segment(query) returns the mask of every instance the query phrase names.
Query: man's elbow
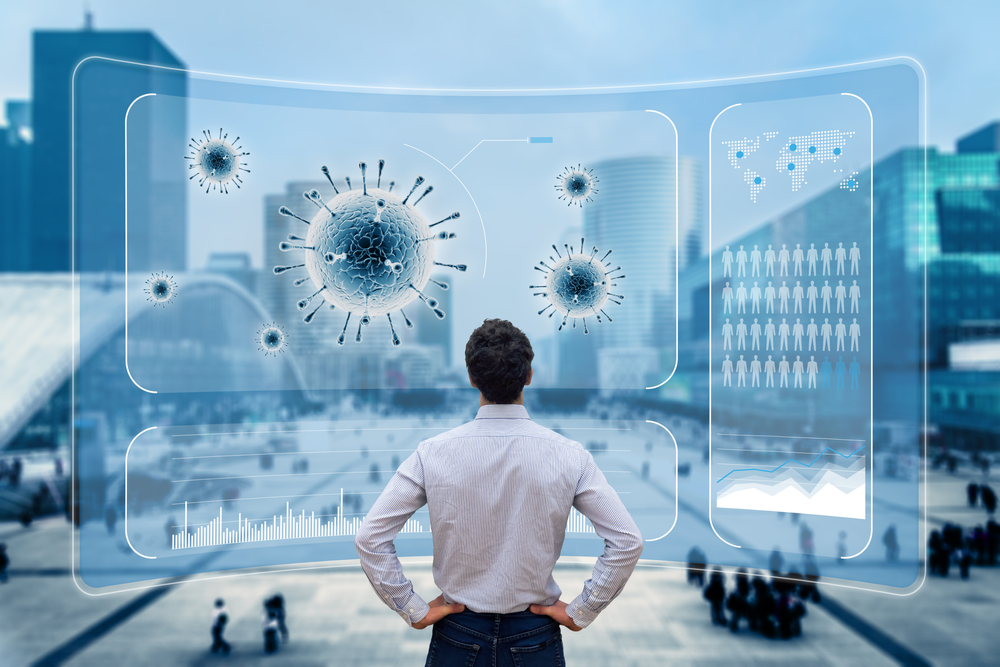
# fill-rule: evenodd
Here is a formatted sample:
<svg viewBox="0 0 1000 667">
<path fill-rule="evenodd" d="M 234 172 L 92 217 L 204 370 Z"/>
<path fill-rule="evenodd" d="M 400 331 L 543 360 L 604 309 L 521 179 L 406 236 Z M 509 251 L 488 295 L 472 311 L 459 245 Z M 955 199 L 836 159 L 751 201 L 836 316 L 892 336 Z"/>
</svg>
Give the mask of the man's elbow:
<svg viewBox="0 0 1000 667">
<path fill-rule="evenodd" d="M 630 532 L 624 541 L 623 548 L 628 559 L 634 563 L 638 561 L 644 548 L 644 541 L 637 527 L 636 529 Z"/>
<path fill-rule="evenodd" d="M 371 531 L 362 523 L 359 527 L 354 540 L 356 550 L 360 554 L 371 554 L 375 553 L 376 547 L 376 542 Z"/>
</svg>

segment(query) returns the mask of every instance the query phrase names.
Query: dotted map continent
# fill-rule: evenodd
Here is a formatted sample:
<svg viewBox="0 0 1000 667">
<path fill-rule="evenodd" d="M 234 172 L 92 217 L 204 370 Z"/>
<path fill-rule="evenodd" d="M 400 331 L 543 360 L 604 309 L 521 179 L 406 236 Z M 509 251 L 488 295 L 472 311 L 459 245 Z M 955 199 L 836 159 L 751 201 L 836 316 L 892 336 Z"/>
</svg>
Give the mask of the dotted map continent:
<svg viewBox="0 0 1000 667">
<path fill-rule="evenodd" d="M 838 161 L 842 154 L 847 140 L 853 137 L 854 133 L 835 130 L 815 131 L 806 136 L 790 137 L 781 150 L 776 161 L 776 169 L 789 175 L 792 192 L 799 190 L 806 182 L 805 178 L 810 165 L 814 162 Z"/>
</svg>

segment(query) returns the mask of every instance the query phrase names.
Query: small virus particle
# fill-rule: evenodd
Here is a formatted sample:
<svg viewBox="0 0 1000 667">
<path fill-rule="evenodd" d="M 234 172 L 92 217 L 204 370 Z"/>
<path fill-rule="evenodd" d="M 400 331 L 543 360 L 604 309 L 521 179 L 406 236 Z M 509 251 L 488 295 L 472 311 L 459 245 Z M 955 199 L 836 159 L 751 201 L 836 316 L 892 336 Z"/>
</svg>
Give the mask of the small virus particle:
<svg viewBox="0 0 1000 667">
<path fill-rule="evenodd" d="M 158 305 L 165 306 L 170 303 L 176 295 L 176 285 L 173 280 L 172 276 L 169 276 L 164 273 L 154 273 L 146 281 L 146 287 L 145 291 L 148 296 L 147 300 L 153 302 L 154 307 Z"/>
<path fill-rule="evenodd" d="M 594 258 L 599 251 L 595 245 L 589 255 L 584 254 L 585 240 L 581 239 L 580 253 L 576 253 L 572 247 L 564 243 L 565 255 L 553 244 L 556 257 L 549 256 L 552 266 L 542 261 L 533 268 L 547 275 L 545 285 L 530 285 L 530 289 L 543 289 L 543 292 L 534 292 L 535 296 L 545 297 L 550 303 L 537 313 L 541 315 L 551 307 L 550 318 L 557 312 L 564 316 L 557 330 L 561 331 L 569 319 L 573 318 L 573 328 L 576 328 L 576 319 L 582 319 L 584 334 L 589 333 L 585 317 L 594 316 L 600 324 L 604 315 L 610 323 L 614 320 L 602 310 L 608 300 L 621 306 L 622 295 L 611 293 L 609 288 L 618 286 L 612 281 L 626 278 L 624 274 L 612 275 L 621 270 L 620 266 L 610 268 L 612 262 L 604 262 L 613 251 L 608 250 L 600 260 Z"/>
<path fill-rule="evenodd" d="M 275 356 L 279 353 L 283 352 L 287 342 L 287 337 L 283 329 L 280 325 L 273 323 L 263 325 L 257 332 L 256 339 L 258 349 L 266 355 Z"/>
<path fill-rule="evenodd" d="M 213 138 L 209 129 L 203 131 L 203 140 L 197 142 L 193 137 L 190 141 L 191 154 L 184 158 L 192 161 L 188 168 L 196 171 L 188 180 L 199 178 L 198 184 L 205 187 L 205 192 L 215 189 L 224 194 L 228 194 L 228 184 L 232 183 L 239 189 L 242 183 L 240 172 L 250 173 L 243 159 L 249 152 L 241 152 L 243 147 L 238 145 L 240 137 L 236 137 L 232 142 L 227 141 L 228 135 L 220 128 L 218 138 Z"/>
<path fill-rule="evenodd" d="M 593 174 L 593 170 L 585 168 L 578 164 L 577 167 L 567 167 L 557 177 L 557 183 L 554 187 L 560 193 L 558 199 L 567 201 L 568 206 L 575 204 L 581 207 L 584 202 L 591 202 L 598 191 L 595 186 L 599 181 Z"/>
<path fill-rule="evenodd" d="M 306 310 L 315 297 L 322 296 L 323 301 L 305 315 L 303 322 L 310 323 L 324 302 L 348 312 L 338 343 L 344 345 L 352 315 L 359 317 L 355 341 L 362 342 L 362 327 L 369 325 L 373 317 L 387 315 L 392 333 L 392 345 L 401 344 L 389 312 L 398 310 L 408 328 L 414 327 L 402 308 L 419 298 L 440 320 L 446 317 L 437 300 L 422 292 L 429 281 L 445 291 L 449 285 L 429 278 L 434 266 L 443 266 L 466 272 L 465 264 L 447 264 L 435 261 L 435 242 L 455 238 L 456 234 L 431 229 L 443 223 L 460 218 L 460 212 L 455 212 L 429 225 L 415 207 L 435 188 L 427 186 L 414 198 L 425 179 L 419 175 L 406 196 L 402 198 L 392 193 L 393 180 L 386 191 L 380 188 L 385 161 L 379 160 L 375 188 L 367 186 L 367 164 L 360 162 L 361 189 L 353 190 L 349 176 L 345 178 L 346 190 L 337 188 L 326 165 L 320 168 L 336 194 L 330 201 L 325 201 L 316 189 L 302 194 L 319 209 L 311 220 L 300 217 L 283 205 L 278 211 L 282 215 L 295 218 L 309 227 L 306 238 L 292 235 L 278 245 L 281 251 L 305 250 L 304 263 L 274 267 L 274 274 L 280 275 L 292 269 L 305 268 L 309 277 L 296 280 L 296 286 L 312 281 L 311 293 L 296 303 L 299 310 Z"/>
</svg>

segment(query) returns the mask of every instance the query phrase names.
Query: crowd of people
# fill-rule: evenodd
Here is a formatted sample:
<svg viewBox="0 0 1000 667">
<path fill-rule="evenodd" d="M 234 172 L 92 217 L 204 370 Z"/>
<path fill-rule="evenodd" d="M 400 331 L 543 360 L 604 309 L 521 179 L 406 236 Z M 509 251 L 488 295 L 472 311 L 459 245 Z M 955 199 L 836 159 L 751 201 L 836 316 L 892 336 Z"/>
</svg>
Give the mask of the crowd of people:
<svg viewBox="0 0 1000 667">
<path fill-rule="evenodd" d="M 1000 525 L 991 517 L 984 525 L 980 524 L 968 530 L 957 524 L 950 522 L 944 524 L 941 529 L 932 531 L 928 539 L 928 567 L 932 574 L 947 577 L 953 565 L 958 567 L 962 579 L 968 578 L 972 564 L 983 566 L 993 566 L 997 564 L 1000 553 Z M 991 515 L 996 511 L 997 496 L 989 485 L 970 482 L 966 489 L 968 503 L 970 507 L 976 507 L 979 503 Z"/>
<path fill-rule="evenodd" d="M 770 580 L 761 573 L 741 568 L 733 575 L 733 587 L 727 594 L 726 577 L 721 568 L 713 567 L 706 586 L 704 581 L 707 568 L 704 555 L 699 549 L 693 548 L 689 554 L 688 582 L 703 588 L 703 596 L 710 603 L 712 623 L 738 632 L 745 619 L 748 629 L 769 638 L 789 639 L 802 633 L 801 619 L 807 614 L 806 601 L 820 602 L 821 598 L 816 582 L 820 579 L 818 569 L 812 559 L 807 560 L 805 577 L 794 569 L 784 574 L 774 568 L 781 563 L 781 557 L 772 554 Z"/>
<path fill-rule="evenodd" d="M 276 652 L 281 644 L 288 642 L 289 632 L 286 623 L 285 604 L 282 594 L 277 594 L 263 601 L 264 612 L 262 624 L 264 652 L 270 654 Z M 231 646 L 224 638 L 225 627 L 229 620 L 229 613 L 223 599 L 219 598 L 215 602 L 211 622 L 211 633 L 213 640 L 211 652 L 227 655 L 231 652 Z"/>
</svg>

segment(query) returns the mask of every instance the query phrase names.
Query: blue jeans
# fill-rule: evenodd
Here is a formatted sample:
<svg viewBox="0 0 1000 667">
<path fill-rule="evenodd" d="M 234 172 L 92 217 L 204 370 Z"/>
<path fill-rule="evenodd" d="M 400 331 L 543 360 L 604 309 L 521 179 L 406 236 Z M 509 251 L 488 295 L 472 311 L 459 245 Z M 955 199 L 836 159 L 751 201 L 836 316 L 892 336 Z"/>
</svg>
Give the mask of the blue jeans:
<svg viewBox="0 0 1000 667">
<path fill-rule="evenodd" d="M 536 615 L 527 610 L 508 614 L 488 614 L 465 611 L 449 615 L 434 624 L 428 655 L 425 667 L 565 667 L 559 623 L 546 616 Z"/>
</svg>

